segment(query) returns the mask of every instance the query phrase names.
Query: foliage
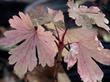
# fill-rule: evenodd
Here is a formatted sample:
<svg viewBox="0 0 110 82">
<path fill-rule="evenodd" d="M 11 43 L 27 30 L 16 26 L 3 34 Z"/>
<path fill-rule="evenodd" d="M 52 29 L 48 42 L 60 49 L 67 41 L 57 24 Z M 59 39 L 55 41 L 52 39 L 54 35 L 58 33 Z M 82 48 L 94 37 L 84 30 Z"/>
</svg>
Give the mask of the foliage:
<svg viewBox="0 0 110 82">
<path fill-rule="evenodd" d="M 110 65 L 110 50 L 106 49 L 104 49 L 101 43 L 98 39 L 98 33 L 96 29 L 94 29 L 94 25 L 97 25 L 97 27 L 107 31 L 109 33 L 110 28 L 107 24 L 110 22 L 105 18 L 105 16 L 98 7 L 92 6 L 93 7 L 79 6 L 76 2 L 75 4 L 72 0 L 68 0 L 67 4 L 68 8 L 69 17 L 76 21 L 75 22 L 78 27 L 78 28 L 71 29 L 65 28 L 64 19 L 64 17 L 62 11 L 55 10 L 48 8 L 47 7 L 48 13 L 48 18 L 44 20 L 49 20 L 48 22 L 42 23 L 38 23 L 39 19 L 31 19 L 29 15 L 21 12 L 19 12 L 19 16 L 12 16 L 14 17 L 9 20 L 10 26 L 14 29 L 7 31 L 4 33 L 5 37 L 1 38 L 0 41 L 0 45 L 2 45 L 5 47 L 10 47 L 16 44 L 15 48 L 11 48 L 9 52 L 11 55 L 9 58 L 9 62 L 11 65 L 15 64 L 14 69 L 17 75 L 21 77 L 25 75 L 28 71 L 32 71 L 36 66 L 40 65 L 45 68 L 46 66 L 53 67 L 54 65 L 55 69 L 54 74 L 57 75 L 58 71 L 57 72 L 58 67 L 57 63 L 63 61 L 61 57 L 64 57 L 64 62 L 68 63 L 67 64 L 67 68 L 68 70 L 72 67 L 73 67 L 76 62 L 78 67 L 78 72 L 81 78 L 84 82 L 101 82 L 103 77 L 103 72 L 95 62 L 94 60 L 101 63 L 106 65 Z M 41 19 L 40 22 L 42 22 Z"/>
</svg>

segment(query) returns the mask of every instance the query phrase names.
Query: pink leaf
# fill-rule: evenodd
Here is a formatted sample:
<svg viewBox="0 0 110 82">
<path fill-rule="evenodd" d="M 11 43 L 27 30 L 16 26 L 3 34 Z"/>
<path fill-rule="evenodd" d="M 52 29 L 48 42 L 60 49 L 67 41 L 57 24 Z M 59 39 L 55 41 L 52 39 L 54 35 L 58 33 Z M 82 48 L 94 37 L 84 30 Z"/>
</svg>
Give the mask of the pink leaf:
<svg viewBox="0 0 110 82">
<path fill-rule="evenodd" d="M 29 18 L 28 14 L 25 15 L 21 12 L 19 12 L 20 18 L 17 16 L 13 16 L 13 19 L 9 19 L 10 26 L 16 29 L 22 29 L 20 30 L 27 29 L 32 29 L 33 27 L 30 17 Z"/>
<path fill-rule="evenodd" d="M 92 6 L 88 8 L 87 6 L 80 6 L 79 9 L 82 13 L 95 13 L 93 14 L 98 13 L 99 13 L 100 9 L 98 7 Z"/>
<path fill-rule="evenodd" d="M 55 39 L 52 35 L 52 33 L 48 31 L 49 32 L 45 32 L 42 30 L 38 32 L 40 33 L 37 35 L 39 35 L 37 39 L 36 37 L 36 43 L 38 47 L 37 49 L 38 51 L 39 62 L 43 67 L 47 65 L 45 64 L 48 64 L 48 66 L 53 66 L 54 64 L 54 58 L 56 55 L 57 51 L 57 47 L 54 41 Z"/>
<path fill-rule="evenodd" d="M 109 22 L 106 18 L 104 14 L 101 12 L 100 13 L 100 9 L 98 7 L 92 6 L 88 8 L 85 6 L 80 6 L 79 8 L 79 5 L 75 3 L 72 2 L 72 0 L 70 2 L 69 0 L 67 4 L 69 8 L 68 10 L 69 14 L 69 16 L 75 20 L 75 22 L 78 26 L 87 27 L 88 28 L 89 26 L 89 28 L 94 26 L 91 25 L 95 24 L 100 27 L 108 31 L 110 30 L 109 26 L 107 25 Z"/>
<path fill-rule="evenodd" d="M 92 13 L 98 13 L 100 10 L 98 7 L 92 6 L 88 8 L 88 11 Z"/>
<path fill-rule="evenodd" d="M 20 45 L 17 47 L 11 50 L 9 53 L 12 54 L 9 58 L 9 63 L 11 64 L 15 64 L 14 71 L 15 69 L 15 72 L 19 75 L 17 76 L 22 76 L 28 71 L 26 70 L 32 71 L 35 66 L 36 68 L 37 63 L 36 54 L 36 46 L 34 38 L 36 37 L 33 37 L 26 40 L 26 41 L 21 44 L 23 45 Z"/>
<path fill-rule="evenodd" d="M 110 50 L 104 49 L 103 48 L 100 42 L 97 38 L 97 33 L 96 31 L 92 29 L 82 28 L 76 28 L 78 29 L 74 29 L 68 30 L 67 35 L 70 39 L 70 43 L 73 43 L 71 44 L 70 45 L 70 50 L 67 55 L 65 55 L 64 59 L 67 59 L 64 61 L 68 64 L 68 68 L 71 68 L 77 61 L 78 65 L 78 72 L 81 78 L 84 82 L 94 82 L 101 81 L 103 77 L 103 73 L 99 67 L 97 65 L 93 59 L 94 59 L 99 62 L 106 65 L 110 65 Z"/>
<path fill-rule="evenodd" d="M 32 31 L 28 31 L 18 30 L 10 30 L 12 31 L 7 31 L 4 33 L 5 37 L 1 39 L 0 40 L 0 45 L 4 45 L 4 47 L 10 47 L 18 43 L 19 42 L 20 42 L 26 39 L 27 38 L 32 36 L 33 35 L 29 33 L 32 33 Z"/>
<path fill-rule="evenodd" d="M 53 20 L 51 21 L 55 22 L 62 21 L 64 22 L 64 17 L 62 11 L 58 10 L 55 10 L 48 8 L 48 13 L 51 17 L 52 15 Z"/>
<path fill-rule="evenodd" d="M 78 58 L 78 72 L 80 75 L 81 79 L 85 82 L 95 82 L 99 81 L 100 82 L 101 81 L 103 77 L 103 73 L 99 67 L 92 59 L 90 56 L 91 55 L 92 55 L 86 48 L 80 45 L 80 49 L 79 54 L 77 58 Z"/>
<path fill-rule="evenodd" d="M 4 45 L 5 47 L 9 47 L 18 43 L 22 41 L 23 41 L 20 45 L 16 46 L 16 48 L 11 49 L 9 53 L 12 55 L 9 58 L 9 63 L 11 64 L 15 64 L 15 65 L 14 69 L 16 73 L 20 76 L 23 76 L 27 71 L 31 71 L 35 68 L 37 64 L 37 60 L 38 60 L 36 57 L 36 47 L 37 47 L 39 62 L 43 67 L 47 65 L 49 66 L 53 66 L 54 64 L 54 57 L 55 57 L 57 52 L 57 48 L 55 42 L 54 43 L 55 38 L 54 37 L 50 31 L 45 31 L 44 28 L 37 23 L 36 22 L 37 26 L 35 26 L 33 25 L 31 20 L 29 16 L 28 15 L 21 12 L 19 14 L 20 17 L 16 16 L 13 17 L 13 19 L 10 19 L 9 22 L 12 27 L 16 29 L 8 31 L 7 31 L 4 33 L 5 37 L 1 39 L 0 40 L 0 45 Z"/>
<path fill-rule="evenodd" d="M 71 48 L 69 54 L 68 54 L 64 57 L 64 61 L 67 63 L 68 63 L 67 69 L 72 68 L 70 67 L 74 67 L 73 66 L 77 61 L 77 55 L 79 51 L 79 49 L 77 48 L 79 48 L 77 44 L 78 43 L 74 43 L 70 45 Z"/>
</svg>

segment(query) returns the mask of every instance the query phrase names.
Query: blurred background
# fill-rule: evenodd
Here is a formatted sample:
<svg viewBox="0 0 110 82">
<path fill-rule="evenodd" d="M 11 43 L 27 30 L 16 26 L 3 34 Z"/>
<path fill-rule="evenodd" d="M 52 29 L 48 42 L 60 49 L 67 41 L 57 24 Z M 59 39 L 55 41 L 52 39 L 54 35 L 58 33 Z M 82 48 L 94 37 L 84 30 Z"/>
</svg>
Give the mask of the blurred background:
<svg viewBox="0 0 110 82">
<path fill-rule="evenodd" d="M 67 26 L 70 27 L 74 25 L 73 23 L 70 23 L 74 21 L 68 16 L 67 8 L 66 4 L 67 0 L 0 0 L 0 37 L 4 36 L 3 35 L 3 31 L 4 32 L 9 29 L 10 29 L 10 27 L 8 22 L 9 18 L 10 18 L 14 15 L 18 15 L 18 12 L 21 11 L 25 12 L 32 13 L 35 15 L 37 15 L 37 13 L 39 10 L 39 8 L 36 8 L 41 5 L 41 6 L 48 7 L 55 9 L 59 9 L 63 11 L 64 16 L 65 20 Z M 8 63 L 8 59 L 9 55 L 8 53 L 8 49 L 3 49 L 1 45 L 0 48 L 0 82 L 24 82 L 24 79 L 19 79 L 13 72 L 13 66 L 10 66 Z M 74 0 L 77 1 L 81 4 L 88 6 L 92 6 L 94 5 L 99 7 L 105 14 L 109 21 L 110 21 L 110 0 Z M 72 82 L 81 82 L 80 78 L 77 72 L 76 65 L 69 71 L 66 70 L 66 65 L 63 61 L 62 63 L 63 67 L 64 67 L 66 72 L 70 78 Z M 100 39 L 105 48 L 110 49 L 110 34 L 109 34 L 104 31 L 100 29 L 99 35 L 99 39 Z M 106 82 L 110 81 L 110 68 L 109 66 L 105 66 L 103 65 L 98 63 L 101 68 L 104 72 L 105 75 L 102 82 Z M 110 24 L 109 25 L 110 27 Z"/>
</svg>

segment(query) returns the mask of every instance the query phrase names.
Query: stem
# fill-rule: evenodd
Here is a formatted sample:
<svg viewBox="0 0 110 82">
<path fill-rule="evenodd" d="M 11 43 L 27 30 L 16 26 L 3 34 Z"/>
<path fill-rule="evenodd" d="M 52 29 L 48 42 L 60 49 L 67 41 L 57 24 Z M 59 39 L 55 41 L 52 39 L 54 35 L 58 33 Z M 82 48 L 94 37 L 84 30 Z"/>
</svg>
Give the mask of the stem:
<svg viewBox="0 0 110 82">
<path fill-rule="evenodd" d="M 62 37 L 61 41 L 64 42 L 64 39 L 68 29 L 67 27 Z"/>
<path fill-rule="evenodd" d="M 62 65 L 60 64 L 61 62 L 61 55 L 62 51 L 61 49 L 58 53 L 58 54 L 55 61 L 54 72 L 54 80 L 55 78 L 54 82 L 58 82 L 58 70 L 59 72 L 58 68 L 59 70 L 59 65 Z"/>
<path fill-rule="evenodd" d="M 58 66 L 56 60 L 55 62 L 54 73 L 54 82 L 58 82 L 57 76 L 58 72 Z"/>
<path fill-rule="evenodd" d="M 65 47 L 64 43 L 64 39 L 67 32 L 67 28 L 65 31 L 60 41 L 60 36 L 56 27 L 57 36 L 58 37 L 56 37 L 59 42 L 57 44 L 56 40 L 55 42 L 58 48 L 58 52 L 57 56 L 55 60 L 54 73 L 54 80 L 55 78 L 54 82 L 58 82 L 58 71 L 60 70 L 58 70 L 60 65 L 61 65 L 62 58 L 62 54 L 61 56 L 64 46 Z"/>
</svg>

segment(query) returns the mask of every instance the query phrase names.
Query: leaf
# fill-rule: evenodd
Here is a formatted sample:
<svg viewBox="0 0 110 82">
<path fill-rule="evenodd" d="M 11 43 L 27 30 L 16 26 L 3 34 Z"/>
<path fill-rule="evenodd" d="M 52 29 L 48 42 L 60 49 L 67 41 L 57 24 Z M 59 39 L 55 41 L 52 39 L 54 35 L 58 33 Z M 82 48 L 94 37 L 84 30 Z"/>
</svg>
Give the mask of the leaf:
<svg viewBox="0 0 110 82">
<path fill-rule="evenodd" d="M 26 41 L 21 44 L 23 45 L 20 45 L 13 49 L 11 49 L 9 53 L 12 54 L 9 58 L 9 64 L 15 64 L 14 69 L 16 74 L 21 77 L 28 71 L 26 70 L 31 71 L 32 71 L 35 66 L 36 68 L 37 63 L 36 54 L 36 47 L 34 37 L 27 39 Z"/>
<path fill-rule="evenodd" d="M 31 30 L 29 33 L 29 31 L 15 30 L 9 30 L 11 31 L 7 31 L 3 34 L 7 37 L 5 37 L 1 39 L 0 40 L 0 45 L 4 45 L 4 47 L 10 47 L 18 43 L 19 42 L 20 42 L 33 35 L 29 34 L 33 32 Z"/>
<path fill-rule="evenodd" d="M 92 6 L 88 8 L 89 7 L 83 5 L 79 7 L 79 10 L 83 13 L 95 13 L 93 14 L 97 13 L 96 14 L 101 11 L 100 10 L 98 7 Z"/>
<path fill-rule="evenodd" d="M 75 22 L 78 26 L 87 27 L 92 27 L 93 20 L 88 18 L 85 13 L 82 13 L 79 8 L 78 6 L 80 5 L 76 4 L 73 4 L 73 2 L 72 1 L 68 2 L 67 6 L 68 5 L 69 6 L 68 13 L 69 11 L 69 16 L 75 20 Z M 85 9 L 86 8 L 82 9 L 85 10 Z"/>
<path fill-rule="evenodd" d="M 49 8 L 46 9 L 48 9 L 48 13 L 52 18 L 53 23 L 54 22 L 63 21 L 64 23 L 64 17 L 62 11 L 58 10 L 54 10 Z"/>
<path fill-rule="evenodd" d="M 75 20 L 75 22 L 78 26 L 87 27 L 87 28 L 90 27 L 94 27 L 91 25 L 95 24 L 100 27 L 106 30 L 107 31 L 109 31 L 110 29 L 108 25 L 106 25 L 110 22 L 105 18 L 105 16 L 101 11 L 100 13 L 100 9 L 98 7 L 92 6 L 88 8 L 85 6 L 80 6 L 76 3 L 71 2 L 73 1 L 68 1 L 67 6 L 68 4 L 69 10 L 68 8 L 69 16 Z"/>
<path fill-rule="evenodd" d="M 101 82 L 101 81 L 103 77 L 103 73 L 99 67 L 92 59 L 89 55 L 92 55 L 92 53 L 90 53 L 87 49 L 82 46 L 80 46 L 80 49 L 78 57 L 78 72 L 80 75 L 81 79 L 85 82 L 97 82 L 97 81 Z"/>
<path fill-rule="evenodd" d="M 109 31 L 110 29 L 108 25 L 107 24 L 109 23 L 108 19 L 106 19 L 104 14 L 99 12 L 98 14 L 87 14 L 89 18 L 93 19 L 96 25 L 106 30 L 107 31 Z"/>
<path fill-rule="evenodd" d="M 44 32 L 42 29 L 40 32 L 39 30 L 39 35 L 37 39 L 36 37 L 36 43 L 38 47 L 37 48 L 38 52 L 39 62 L 43 67 L 47 65 L 46 64 L 51 67 L 54 65 L 54 58 L 56 55 L 57 51 L 57 47 L 54 41 L 55 41 L 55 39 L 51 32 L 50 31 Z"/>
<path fill-rule="evenodd" d="M 64 56 L 64 60 L 67 64 L 68 63 L 67 69 L 69 70 L 69 68 L 73 67 L 73 66 L 77 61 L 77 57 L 76 56 L 78 55 L 75 55 L 79 53 L 77 52 L 79 52 L 77 43 L 72 43 L 70 46 L 70 53 L 68 53 L 68 54 Z"/>
<path fill-rule="evenodd" d="M 27 13 L 25 16 L 23 13 L 19 12 L 19 16 L 21 17 L 20 19 L 18 16 L 14 16 L 12 17 L 14 18 L 9 20 L 10 26 L 16 29 L 23 29 L 21 30 L 26 29 L 31 29 L 33 26 L 30 18 Z M 22 25 L 22 26 L 21 27 L 21 25 Z"/>
<path fill-rule="evenodd" d="M 71 42 L 74 42 L 72 41 L 76 42 L 81 41 L 86 42 L 84 41 L 88 42 L 86 41 L 92 41 L 90 40 L 94 41 L 95 40 L 97 35 L 97 31 L 93 29 L 81 28 L 76 28 L 74 29 L 68 29 L 67 34 L 67 35 Z"/>
<path fill-rule="evenodd" d="M 27 15 L 29 14 L 25 14 L 21 12 L 20 11 L 19 16 L 21 17 L 15 16 L 12 17 L 14 18 L 9 20 L 10 25 L 15 29 L 13 30 L 7 31 L 4 33 L 5 37 L 0 39 L 0 45 L 4 45 L 6 47 L 10 47 L 15 44 L 20 43 L 19 45 L 14 48 L 11 49 L 9 53 L 12 55 L 9 58 L 9 63 L 11 64 L 15 64 L 14 69 L 17 74 L 21 77 L 28 71 L 32 71 L 36 66 L 37 65 L 37 61 L 38 59 L 36 57 L 36 47 L 37 47 L 39 62 L 38 64 L 41 64 L 43 67 L 47 65 L 49 66 L 53 66 L 54 64 L 54 57 L 55 57 L 57 52 L 57 48 L 55 42 L 54 43 L 55 38 L 54 37 L 50 31 L 44 31 L 44 28 L 37 23 L 37 26 L 34 26 L 29 16 Z"/>
<path fill-rule="evenodd" d="M 47 9 L 44 5 L 40 4 L 38 6 L 32 5 L 34 6 L 28 6 L 30 7 L 26 9 L 25 12 L 29 14 L 32 19 L 37 19 L 37 22 L 41 25 L 47 23 L 51 21 L 51 17 L 49 15 L 48 17 Z"/>
<path fill-rule="evenodd" d="M 69 35 L 70 41 L 70 50 L 66 56 L 65 54 L 64 60 L 68 65 L 67 69 L 71 68 L 77 61 L 78 67 L 78 72 L 81 78 L 84 82 L 95 82 L 99 81 L 99 82 L 101 81 L 103 77 L 103 73 L 99 67 L 97 65 L 93 59 L 94 59 L 99 62 L 106 65 L 110 65 L 110 50 L 106 49 L 103 49 L 103 47 L 100 42 L 97 38 L 97 33 L 96 31 L 92 29 L 82 28 L 76 28 L 78 29 L 74 29 L 68 30 L 67 35 L 68 37 Z"/>
</svg>

